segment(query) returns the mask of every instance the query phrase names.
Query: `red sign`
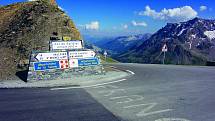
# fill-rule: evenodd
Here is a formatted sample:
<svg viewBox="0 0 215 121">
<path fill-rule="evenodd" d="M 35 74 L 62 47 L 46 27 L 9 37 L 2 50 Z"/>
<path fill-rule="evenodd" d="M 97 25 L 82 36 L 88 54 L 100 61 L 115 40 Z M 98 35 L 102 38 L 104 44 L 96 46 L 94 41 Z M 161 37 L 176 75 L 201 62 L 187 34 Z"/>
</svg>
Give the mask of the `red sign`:
<svg viewBox="0 0 215 121">
<path fill-rule="evenodd" d="M 65 69 L 69 68 L 69 65 L 68 60 L 62 60 L 58 61 L 60 62 L 60 67 L 61 69 Z"/>
</svg>

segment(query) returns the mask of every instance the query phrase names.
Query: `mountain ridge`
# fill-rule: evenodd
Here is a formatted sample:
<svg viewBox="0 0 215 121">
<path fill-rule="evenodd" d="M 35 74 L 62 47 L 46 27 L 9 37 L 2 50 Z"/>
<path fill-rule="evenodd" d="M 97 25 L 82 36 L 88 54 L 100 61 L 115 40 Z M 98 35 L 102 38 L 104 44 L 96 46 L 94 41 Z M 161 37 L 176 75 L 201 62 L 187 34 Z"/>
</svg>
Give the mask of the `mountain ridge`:
<svg viewBox="0 0 215 121">
<path fill-rule="evenodd" d="M 155 33 L 147 40 L 143 42 L 143 44 L 126 53 L 124 53 L 120 56 L 119 57 L 119 61 L 126 62 L 150 63 L 162 63 L 163 57 L 161 50 L 162 46 L 166 43 L 168 48 L 168 52 L 166 54 L 166 63 L 173 64 L 186 64 L 203 65 L 205 64 L 207 60 L 214 60 L 215 58 L 214 48 L 215 46 L 215 41 L 213 38 L 212 40 L 208 38 L 205 34 L 206 30 L 210 32 L 215 30 L 215 22 L 214 20 L 210 20 L 199 18 L 195 18 L 186 22 L 174 23 L 167 23 L 167 25 L 159 30 Z M 191 42 L 191 47 L 190 45 Z"/>
</svg>

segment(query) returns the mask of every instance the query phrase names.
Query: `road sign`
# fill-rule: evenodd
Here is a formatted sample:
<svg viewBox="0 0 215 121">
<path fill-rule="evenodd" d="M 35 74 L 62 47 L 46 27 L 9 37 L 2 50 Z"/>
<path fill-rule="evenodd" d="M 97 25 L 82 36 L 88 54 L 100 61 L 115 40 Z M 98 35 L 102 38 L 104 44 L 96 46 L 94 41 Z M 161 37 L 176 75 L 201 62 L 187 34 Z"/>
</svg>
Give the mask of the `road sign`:
<svg viewBox="0 0 215 121">
<path fill-rule="evenodd" d="M 70 68 L 74 68 L 79 67 L 78 64 L 78 59 L 71 59 L 69 60 Z"/>
<path fill-rule="evenodd" d="M 68 60 L 60 60 L 59 63 L 60 63 L 60 67 L 61 69 L 65 69 L 69 68 L 69 65 Z"/>
<path fill-rule="evenodd" d="M 37 71 L 41 71 L 53 69 L 60 69 L 60 66 L 59 61 L 52 61 L 48 62 L 35 62 L 34 65 L 34 70 Z"/>
<path fill-rule="evenodd" d="M 90 50 L 86 51 L 69 51 L 69 58 L 75 59 L 76 57 L 76 59 L 81 58 L 91 58 L 95 57 L 96 53 L 94 51 Z"/>
<path fill-rule="evenodd" d="M 99 59 L 97 58 L 90 58 L 88 59 L 78 59 L 78 66 L 95 66 L 99 64 Z"/>
<path fill-rule="evenodd" d="M 78 49 L 82 49 L 83 48 L 82 43 L 82 41 L 80 40 L 76 40 L 78 41 L 55 41 L 51 42 L 51 49 L 54 50 L 65 50 Z"/>
<path fill-rule="evenodd" d="M 164 46 L 162 48 L 162 52 L 167 52 L 168 50 L 167 45 L 165 43 Z"/>
<path fill-rule="evenodd" d="M 59 60 L 68 59 L 67 52 L 51 52 L 47 53 L 38 53 L 35 58 L 39 61 L 46 61 Z"/>
<path fill-rule="evenodd" d="M 105 50 L 104 52 L 104 56 L 107 56 L 107 52 Z"/>
<path fill-rule="evenodd" d="M 67 36 L 63 36 L 63 40 L 66 41 L 70 41 L 71 39 L 71 37 Z"/>
<path fill-rule="evenodd" d="M 105 51 L 104 50 L 105 62 L 107 62 L 107 52 Z"/>
</svg>

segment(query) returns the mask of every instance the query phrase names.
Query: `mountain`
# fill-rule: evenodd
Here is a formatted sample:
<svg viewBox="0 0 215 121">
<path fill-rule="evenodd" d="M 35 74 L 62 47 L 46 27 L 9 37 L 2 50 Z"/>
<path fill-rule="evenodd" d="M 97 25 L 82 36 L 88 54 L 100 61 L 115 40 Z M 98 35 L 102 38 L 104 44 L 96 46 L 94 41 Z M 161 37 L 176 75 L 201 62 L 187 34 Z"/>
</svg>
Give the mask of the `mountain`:
<svg viewBox="0 0 215 121">
<path fill-rule="evenodd" d="M 167 25 L 161 29 L 151 36 L 148 40 L 144 41 L 141 45 L 137 47 L 132 49 L 131 51 L 121 54 L 118 59 L 119 61 L 126 62 L 149 63 L 161 63 L 163 59 L 163 54 L 161 51 L 161 49 L 165 43 L 167 44 L 168 52 L 166 52 L 166 56 L 165 63 L 172 64 L 191 64 L 204 65 L 206 61 L 214 61 L 215 59 L 215 20 L 210 20 L 198 18 L 193 19 L 186 22 L 176 23 L 167 23 Z"/>
<path fill-rule="evenodd" d="M 140 34 L 138 35 L 123 36 L 108 38 L 101 39 L 98 41 L 94 42 L 95 45 L 101 48 L 106 51 L 113 56 L 116 56 L 122 53 L 126 52 L 132 48 L 133 48 L 141 44 L 147 39 L 150 37 L 150 34 Z"/>
<path fill-rule="evenodd" d="M 38 0 L 36 1 L 15 3 L 15 4 L 0 7 L 0 52 L 1 56 L 0 65 L 0 78 L 4 79 L 8 77 L 13 77 L 17 71 L 21 71 L 27 69 L 28 65 L 28 61 L 30 54 L 32 50 L 49 50 L 49 44 L 50 36 L 56 35 L 61 36 L 69 36 L 73 39 L 80 40 L 81 38 L 79 31 L 76 28 L 73 22 L 65 13 L 65 12 L 60 9 L 54 0 Z"/>
</svg>

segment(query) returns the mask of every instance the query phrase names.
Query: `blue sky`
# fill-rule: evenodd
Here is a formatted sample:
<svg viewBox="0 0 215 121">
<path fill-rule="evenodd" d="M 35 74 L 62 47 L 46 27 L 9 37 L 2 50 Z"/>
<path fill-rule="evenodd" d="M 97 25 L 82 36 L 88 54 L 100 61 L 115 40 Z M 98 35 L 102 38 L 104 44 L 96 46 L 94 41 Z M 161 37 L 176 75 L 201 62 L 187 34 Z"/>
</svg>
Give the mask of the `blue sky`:
<svg viewBox="0 0 215 121">
<path fill-rule="evenodd" d="M 66 11 L 66 12 L 72 19 L 81 32 L 82 34 L 86 34 L 98 36 L 111 36 L 136 34 L 147 33 L 153 33 L 162 27 L 168 22 L 176 22 L 185 21 L 191 19 L 195 17 L 199 17 L 209 19 L 215 19 L 215 6 L 213 0 L 57 0 L 57 2 L 62 9 Z M 0 4 L 4 5 L 16 2 L 27 1 L 25 0 L 0 0 Z"/>
</svg>

